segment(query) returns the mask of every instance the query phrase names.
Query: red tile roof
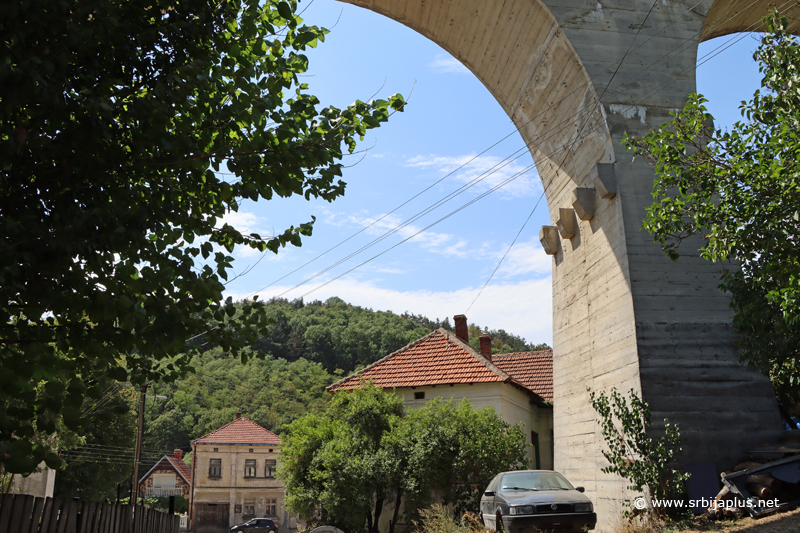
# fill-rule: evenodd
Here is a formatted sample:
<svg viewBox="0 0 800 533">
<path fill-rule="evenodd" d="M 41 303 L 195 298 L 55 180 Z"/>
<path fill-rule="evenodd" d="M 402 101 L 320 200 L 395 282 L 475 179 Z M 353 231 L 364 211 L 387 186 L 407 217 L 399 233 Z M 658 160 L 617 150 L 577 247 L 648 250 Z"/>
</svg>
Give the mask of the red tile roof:
<svg viewBox="0 0 800 533">
<path fill-rule="evenodd" d="M 360 371 L 345 378 L 327 388 L 329 392 L 359 388 L 361 377 L 385 388 L 426 386 L 431 385 L 507 382 L 520 386 L 548 401 L 552 401 L 552 353 L 550 352 L 550 362 L 541 369 L 535 368 L 529 369 L 524 364 L 534 364 L 539 358 L 521 356 L 516 359 L 493 355 L 492 362 L 446 330 L 439 328 L 428 335 L 392 353 Z M 542 397 L 536 390 L 547 390 L 543 382 L 550 379 L 549 398 Z M 503 361 L 504 367 L 494 362 L 496 357 Z M 525 352 L 525 354 L 537 354 L 545 352 Z"/>
<path fill-rule="evenodd" d="M 186 482 L 191 485 L 192 479 L 192 472 L 190 467 L 182 460 L 178 459 L 175 457 L 165 456 L 165 457 L 179 474 L 183 477 Z"/>
<path fill-rule="evenodd" d="M 518 382 L 548 402 L 553 402 L 553 350 L 544 351 L 520 352 L 493 355 L 492 360 L 494 364 L 510 375 Z"/>
<path fill-rule="evenodd" d="M 165 455 L 140 479 L 140 484 L 144 483 L 144 482 L 153 471 L 165 468 L 171 466 L 173 470 L 181 476 L 187 484 L 191 485 L 192 481 L 192 472 L 190 467 L 181 460 L 173 456 Z"/>
<path fill-rule="evenodd" d="M 280 437 L 248 419 L 243 416 L 210 433 L 191 442 L 203 444 L 248 444 L 253 445 L 272 444 L 276 445 L 280 444 Z"/>
</svg>

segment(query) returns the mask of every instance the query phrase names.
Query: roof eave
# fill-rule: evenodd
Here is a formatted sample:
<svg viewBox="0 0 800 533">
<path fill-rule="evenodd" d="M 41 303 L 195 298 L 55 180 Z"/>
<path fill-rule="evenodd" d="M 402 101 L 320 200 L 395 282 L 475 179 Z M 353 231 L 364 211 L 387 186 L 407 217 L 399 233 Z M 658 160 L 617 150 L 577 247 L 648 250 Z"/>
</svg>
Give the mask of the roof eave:
<svg viewBox="0 0 800 533">
<path fill-rule="evenodd" d="M 330 393 L 337 392 L 342 385 L 360 376 L 365 372 L 371 369 L 418 344 L 432 336 L 437 332 L 442 333 L 440 332 L 448 333 L 442 328 L 437 328 L 421 338 L 406 345 L 378 360 L 358 371 L 326 387 L 326 391 Z"/>
</svg>

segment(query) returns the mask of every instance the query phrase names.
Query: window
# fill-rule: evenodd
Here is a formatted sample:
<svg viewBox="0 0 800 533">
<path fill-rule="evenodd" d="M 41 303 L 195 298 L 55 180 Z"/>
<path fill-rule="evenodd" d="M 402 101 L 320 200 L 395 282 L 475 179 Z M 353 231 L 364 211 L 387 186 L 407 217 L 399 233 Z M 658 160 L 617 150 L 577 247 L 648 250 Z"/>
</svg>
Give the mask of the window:
<svg viewBox="0 0 800 533">
<path fill-rule="evenodd" d="M 208 478 L 221 478 L 221 459 L 210 459 L 209 466 L 209 471 Z"/>
<path fill-rule="evenodd" d="M 175 474 L 153 474 L 152 478 L 153 482 L 152 487 L 155 488 L 175 488 L 176 484 L 176 478 Z"/>
<path fill-rule="evenodd" d="M 256 459 L 249 459 L 245 460 L 244 473 L 245 478 L 256 478 Z"/>
<path fill-rule="evenodd" d="M 244 507 L 242 519 L 246 519 L 255 517 L 255 499 L 244 499 Z"/>
<path fill-rule="evenodd" d="M 425 392 L 414 392 L 414 399 L 417 400 L 425 399 Z"/>
<path fill-rule="evenodd" d="M 277 516 L 277 499 L 265 499 L 266 507 L 266 516 Z"/>
<path fill-rule="evenodd" d="M 276 469 L 276 460 L 269 460 L 269 459 L 265 461 L 265 478 L 274 478 Z"/>
</svg>

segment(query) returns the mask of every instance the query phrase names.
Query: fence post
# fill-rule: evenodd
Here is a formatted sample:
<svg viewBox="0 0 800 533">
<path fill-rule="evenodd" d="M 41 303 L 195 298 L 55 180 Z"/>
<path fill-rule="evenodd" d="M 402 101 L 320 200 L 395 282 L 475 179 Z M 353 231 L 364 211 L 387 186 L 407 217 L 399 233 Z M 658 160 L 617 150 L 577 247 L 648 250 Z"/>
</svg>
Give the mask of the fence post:
<svg viewBox="0 0 800 533">
<path fill-rule="evenodd" d="M 0 531 L 7 531 L 7 524 L 9 523 L 11 516 L 11 512 L 14 506 L 14 494 L 2 494 L 2 500 L 0 500 Z"/>
<path fill-rule="evenodd" d="M 23 533 L 38 533 L 40 527 L 40 523 L 42 519 L 42 514 L 45 501 L 45 498 L 41 497 L 37 497 L 34 502 L 33 509 L 31 516 L 31 521 L 29 526 L 27 530 L 23 529 Z"/>
</svg>

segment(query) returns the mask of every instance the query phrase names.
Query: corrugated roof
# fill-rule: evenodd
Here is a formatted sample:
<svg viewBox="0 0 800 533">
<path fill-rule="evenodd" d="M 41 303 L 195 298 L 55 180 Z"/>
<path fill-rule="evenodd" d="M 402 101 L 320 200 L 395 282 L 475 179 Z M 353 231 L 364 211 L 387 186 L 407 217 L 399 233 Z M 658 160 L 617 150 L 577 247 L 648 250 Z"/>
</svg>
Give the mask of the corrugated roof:
<svg viewBox="0 0 800 533">
<path fill-rule="evenodd" d="M 280 444 L 280 439 L 277 435 L 244 417 L 241 417 L 210 433 L 193 441 L 193 443 L 208 444 L 250 444 L 254 445 L 269 444 Z"/>
<path fill-rule="evenodd" d="M 494 364 L 510 375 L 518 382 L 534 392 L 548 402 L 553 402 L 553 350 L 520 352 L 493 355 L 492 360 Z"/>
<path fill-rule="evenodd" d="M 511 357 L 493 356 L 491 361 L 449 332 L 440 328 L 428 335 L 392 353 L 362 370 L 335 383 L 326 389 L 330 392 L 359 388 L 361 378 L 368 380 L 384 388 L 498 382 L 509 382 L 525 388 L 545 400 L 552 401 L 552 353 L 547 366 L 546 362 L 541 369 L 525 366 L 536 364 L 543 356 L 526 356 L 522 354 L 537 354 L 546 352 L 527 352 L 515 354 Z M 537 390 L 546 391 L 547 387 L 543 382 L 550 379 L 549 397 L 542 396 Z M 519 380 L 516 373 L 520 374 Z"/>
</svg>

